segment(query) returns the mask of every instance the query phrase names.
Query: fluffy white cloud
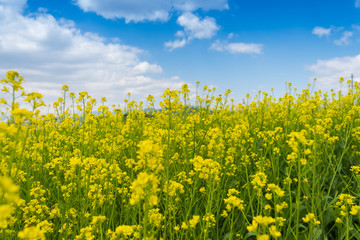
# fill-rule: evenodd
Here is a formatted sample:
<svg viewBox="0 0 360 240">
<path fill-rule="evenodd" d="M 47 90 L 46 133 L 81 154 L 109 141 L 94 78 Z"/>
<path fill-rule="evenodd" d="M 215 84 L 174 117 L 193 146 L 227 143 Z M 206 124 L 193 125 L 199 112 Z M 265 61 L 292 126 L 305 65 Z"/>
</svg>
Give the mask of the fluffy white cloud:
<svg viewBox="0 0 360 240">
<path fill-rule="evenodd" d="M 193 39 L 208 39 L 213 37 L 219 29 L 219 27 L 216 23 L 215 19 L 210 17 L 206 17 L 202 19 L 190 12 L 186 12 L 177 18 L 177 23 L 184 28 L 184 31 L 177 31 L 175 36 L 182 39 L 177 39 L 173 41 L 169 41 L 164 43 L 165 48 L 171 51 L 177 48 L 183 47 Z"/>
<path fill-rule="evenodd" d="M 134 71 L 138 72 L 139 73 L 162 73 L 163 71 L 163 70 L 160 65 L 152 64 L 148 63 L 150 62 L 144 61 L 139 63 L 134 67 Z"/>
<path fill-rule="evenodd" d="M 345 45 L 349 44 L 349 38 L 353 36 L 353 32 L 349 31 L 345 31 L 340 39 L 334 41 L 335 44 L 341 46 L 341 45 Z"/>
<path fill-rule="evenodd" d="M 316 26 L 313 30 L 312 32 L 313 34 L 319 36 L 317 37 L 328 36 L 331 34 L 332 28 L 325 28 L 318 26 Z"/>
<path fill-rule="evenodd" d="M 309 66 L 308 69 L 314 73 L 313 77 L 317 78 L 317 87 L 321 89 L 327 90 L 332 89 L 339 89 L 339 78 L 343 77 L 348 80 L 353 73 L 355 77 L 354 80 L 359 81 L 360 79 L 360 55 L 355 56 L 338 57 L 326 60 L 318 60 L 316 64 Z"/>
<path fill-rule="evenodd" d="M 0 78 L 3 78 L 7 70 L 17 70 L 26 80 L 25 86 L 28 91 L 38 91 L 46 95 L 51 94 L 52 100 L 60 95 L 61 85 L 68 84 L 71 91 L 77 92 L 86 90 L 94 97 L 107 96 L 109 100 L 118 103 L 122 102 L 122 99 L 129 90 L 139 93 L 139 97 L 145 97 L 149 94 L 160 95 L 165 88 L 178 88 L 183 84 L 178 78 L 150 77 L 145 74 L 150 73 L 161 73 L 162 69 L 160 66 L 141 60 L 143 49 L 117 43 L 109 43 L 98 35 L 90 33 L 83 33 L 75 27 L 74 23 L 65 19 L 57 20 L 50 14 L 38 13 L 27 16 L 21 14 L 24 1 L 17 1 L 19 5 L 13 4 L 0 4 Z"/>
<path fill-rule="evenodd" d="M 164 46 L 166 46 L 164 47 L 171 51 L 177 48 L 179 48 L 184 47 L 187 43 L 188 41 L 185 39 L 175 39 L 177 40 L 165 42 Z"/>
<path fill-rule="evenodd" d="M 94 12 L 108 19 L 123 18 L 128 22 L 132 21 L 136 22 L 148 20 L 153 21 L 159 20 L 164 21 L 168 21 L 171 12 L 175 10 L 186 11 L 194 11 L 198 9 L 208 10 L 215 9 L 219 10 L 228 9 L 228 5 L 227 0 L 150 0 L 108 0 L 74 0 L 75 4 L 81 8 L 84 12 Z"/>
<path fill-rule="evenodd" d="M 218 10 L 229 9 L 228 0 L 153 0 L 151 1 L 145 0 L 74 0 L 74 3 L 86 12 L 94 12 L 108 19 L 125 19 L 126 22 L 159 21 L 168 21 L 172 12 L 178 11 L 183 13 L 177 18 L 177 23 L 184 28 L 184 31 L 178 31 L 175 36 L 182 39 L 177 39 L 173 41 L 169 41 L 164 43 L 165 48 L 171 50 L 185 46 L 188 43 L 193 39 L 207 39 L 213 37 L 219 29 L 214 18 L 208 17 L 201 19 L 191 12 L 199 9 L 208 10 Z"/>
<path fill-rule="evenodd" d="M 159 20 L 160 21 L 167 21 L 169 18 L 169 11 L 172 7 L 172 3 L 168 1 L 158 0 L 147 1 L 135 0 L 124 0 L 120 1 L 116 0 L 76 0 L 75 4 L 80 7 L 83 11 L 88 12 L 94 12 L 99 15 L 107 19 L 119 19 L 124 18 L 128 22 L 132 21 L 136 22 L 148 20 L 153 21 Z"/>
<path fill-rule="evenodd" d="M 241 43 L 243 42 L 232 43 L 222 42 L 218 40 L 211 45 L 210 49 L 223 52 L 224 51 L 226 51 L 233 54 L 261 54 L 262 52 L 263 45 L 262 44 L 248 43 Z"/>
<path fill-rule="evenodd" d="M 219 27 L 216 23 L 215 19 L 210 17 L 206 17 L 203 19 L 201 19 L 193 13 L 187 12 L 183 14 L 177 19 L 177 23 L 184 28 L 185 33 L 189 36 L 190 39 L 194 38 L 201 39 L 207 39 L 213 37 L 219 29 Z"/>
</svg>

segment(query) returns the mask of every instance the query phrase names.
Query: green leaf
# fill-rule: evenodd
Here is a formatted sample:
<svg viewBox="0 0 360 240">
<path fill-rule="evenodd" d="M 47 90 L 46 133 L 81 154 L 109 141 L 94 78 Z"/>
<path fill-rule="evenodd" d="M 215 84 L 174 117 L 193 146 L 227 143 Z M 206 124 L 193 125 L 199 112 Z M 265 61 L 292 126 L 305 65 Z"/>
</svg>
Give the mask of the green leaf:
<svg viewBox="0 0 360 240">
<path fill-rule="evenodd" d="M 320 228 L 316 227 L 313 229 L 313 240 L 317 240 L 320 239 L 322 232 L 322 230 Z"/>
<path fill-rule="evenodd" d="M 256 236 L 256 233 L 252 232 L 250 232 L 246 234 L 244 238 L 244 240 L 245 240 L 253 236 Z"/>
</svg>

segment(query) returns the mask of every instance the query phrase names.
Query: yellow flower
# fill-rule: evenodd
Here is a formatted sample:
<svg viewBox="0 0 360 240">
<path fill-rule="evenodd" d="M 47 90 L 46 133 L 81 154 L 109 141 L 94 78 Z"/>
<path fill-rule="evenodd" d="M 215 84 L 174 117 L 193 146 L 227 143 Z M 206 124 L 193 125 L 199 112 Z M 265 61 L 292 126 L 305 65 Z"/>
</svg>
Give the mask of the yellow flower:
<svg viewBox="0 0 360 240">
<path fill-rule="evenodd" d="M 91 240 L 95 239 L 95 237 L 92 232 L 93 231 L 92 227 L 88 226 L 88 227 L 81 228 L 80 230 L 80 234 L 75 237 L 75 240 L 83 240 L 81 239 Z"/>
<path fill-rule="evenodd" d="M 275 225 L 271 225 L 273 226 L 270 226 L 269 231 L 272 237 L 277 238 L 281 236 L 281 233 L 278 231 L 277 230 Z"/>
<path fill-rule="evenodd" d="M 355 215 L 357 215 L 359 213 L 360 207 L 360 206 L 352 206 L 351 209 L 350 214 Z"/>
<path fill-rule="evenodd" d="M 131 235 L 134 233 L 134 226 L 124 225 L 120 225 L 122 226 L 118 226 L 115 231 L 118 235 L 130 236 Z"/>
<path fill-rule="evenodd" d="M 7 104 L 7 102 L 4 98 L 0 98 L 0 104 Z"/>
<path fill-rule="evenodd" d="M 176 196 L 176 193 L 184 193 L 184 186 L 182 184 L 172 180 L 169 180 L 171 181 L 165 183 L 164 190 L 163 190 L 164 192 L 169 194 L 172 197 Z"/>
<path fill-rule="evenodd" d="M 228 212 L 225 210 L 224 209 L 221 215 L 221 216 L 225 218 L 228 217 Z"/>
<path fill-rule="evenodd" d="M 279 226 L 284 226 L 284 222 L 287 220 L 282 217 L 277 217 L 276 216 L 275 221 Z"/>
<path fill-rule="evenodd" d="M 159 183 L 159 179 L 153 174 L 149 174 L 145 172 L 140 172 L 142 173 L 139 173 L 136 180 L 132 183 L 130 188 L 132 191 L 130 202 L 131 206 L 136 204 L 140 201 L 146 198 L 148 198 L 150 206 L 154 206 L 158 204 L 158 198 L 156 195 L 159 190 L 160 190 L 158 187 Z"/>
<path fill-rule="evenodd" d="M 208 178 L 213 179 L 217 181 L 220 180 L 219 174 L 220 175 L 221 174 L 220 167 L 221 169 L 221 165 L 217 162 L 211 159 L 204 159 L 200 156 L 196 156 L 195 158 L 190 160 L 194 167 L 194 171 L 198 173 L 200 178 L 207 180 Z"/>
<path fill-rule="evenodd" d="M 235 196 L 229 196 L 228 198 L 224 199 L 225 204 L 227 204 L 227 207 L 226 207 L 229 212 L 232 208 L 233 207 L 238 209 L 239 210 L 244 210 L 244 204 L 243 206 L 244 201 L 240 199 Z"/>
<path fill-rule="evenodd" d="M 48 233 L 47 232 L 49 233 L 53 232 L 53 228 L 54 224 L 50 222 L 49 222 L 46 220 L 45 220 L 41 222 L 37 225 L 43 232 L 44 230 L 44 233 Z"/>
<path fill-rule="evenodd" d="M 10 205 L 0 205 L 0 229 L 3 228 L 7 228 L 9 221 L 10 218 L 12 213 L 12 210 Z"/>
<path fill-rule="evenodd" d="M 18 190 L 19 192 L 19 187 L 12 182 L 11 178 L 0 176 L 0 196 L 3 195 L 3 196 L 7 202 L 12 203 L 14 203 L 18 201 L 19 199 Z"/>
<path fill-rule="evenodd" d="M 190 227 L 184 222 L 182 222 L 181 228 L 183 229 L 187 229 Z"/>
<path fill-rule="evenodd" d="M 253 221 L 255 221 L 261 225 L 266 227 L 270 224 L 274 223 L 275 221 L 275 219 L 271 217 L 267 216 L 257 216 L 253 218 Z"/>
<path fill-rule="evenodd" d="M 22 108 L 15 108 L 15 109 L 11 111 L 12 115 L 14 118 L 16 123 L 23 123 L 25 119 L 30 119 L 32 116 L 34 114 L 26 109 Z"/>
<path fill-rule="evenodd" d="M 264 234 L 262 235 L 257 236 L 257 240 L 269 240 L 270 239 L 269 236 L 270 235 Z"/>
<path fill-rule="evenodd" d="M 95 225 L 103 223 L 106 219 L 106 217 L 101 215 L 99 216 L 93 216 L 92 220 L 90 224 L 91 225 Z"/>
<path fill-rule="evenodd" d="M 266 204 L 264 208 L 266 209 L 264 210 L 271 210 L 273 208 L 268 204 Z"/>
<path fill-rule="evenodd" d="M 259 226 L 258 222 L 254 221 L 252 221 L 252 224 L 248 226 L 247 225 L 247 230 L 250 232 L 256 232 L 258 228 L 258 224 Z"/>
<path fill-rule="evenodd" d="M 138 145 L 139 149 L 137 152 L 138 164 L 136 168 L 134 169 L 136 170 L 144 168 L 148 168 L 149 169 L 155 173 L 157 173 L 164 169 L 163 164 L 163 153 L 161 147 L 157 144 L 156 144 L 151 140 L 144 140 L 146 141 L 141 141 Z"/>
<path fill-rule="evenodd" d="M 338 203 L 337 201 L 336 205 L 339 206 L 343 204 L 352 205 L 354 204 L 354 201 L 355 197 L 348 194 L 340 194 L 338 197 Z"/>
<path fill-rule="evenodd" d="M 150 223 L 157 227 L 160 227 L 161 226 L 161 222 L 166 218 L 160 213 L 159 212 L 160 209 L 156 208 L 157 209 L 153 209 L 149 210 L 148 215 L 148 217 L 150 221 Z"/>
<path fill-rule="evenodd" d="M 308 155 L 311 154 L 311 150 L 310 149 L 306 149 L 304 152 L 304 154 Z"/>
<path fill-rule="evenodd" d="M 317 220 L 314 213 L 309 213 L 304 217 L 301 219 L 306 223 L 310 223 L 315 225 L 319 225 L 320 223 L 321 222 Z"/>
<path fill-rule="evenodd" d="M 63 85 L 62 88 L 63 92 L 64 90 L 65 92 L 69 90 L 69 86 L 67 85 Z"/>
<path fill-rule="evenodd" d="M 22 231 L 18 233 L 18 237 L 22 239 L 35 240 L 45 240 L 45 238 L 44 231 L 43 231 L 37 226 L 31 226 L 26 228 Z"/>
<path fill-rule="evenodd" d="M 267 193 L 266 195 L 265 193 L 265 197 L 267 200 L 271 200 L 272 198 L 272 194 L 271 193 Z"/>
<path fill-rule="evenodd" d="M 305 158 L 301 158 L 303 159 L 300 159 L 300 161 L 302 165 L 306 165 L 307 161 Z"/>
<path fill-rule="evenodd" d="M 358 175 L 360 171 L 360 166 L 351 166 L 350 171 L 351 169 L 351 173 L 352 172 L 356 175 Z"/>
<path fill-rule="evenodd" d="M 149 202 L 150 206 L 154 206 L 158 205 L 158 203 L 159 201 L 157 196 L 155 195 L 150 195 L 149 200 Z"/>
<path fill-rule="evenodd" d="M 336 218 L 335 222 L 338 223 L 343 223 L 343 222 L 340 218 Z"/>
<path fill-rule="evenodd" d="M 285 193 L 278 185 L 274 184 L 270 183 L 272 184 L 268 184 L 268 191 L 273 191 L 271 192 L 275 193 L 275 195 L 279 197 L 283 197 L 285 194 Z"/>
<path fill-rule="evenodd" d="M 256 174 L 251 177 L 253 177 L 253 181 L 252 179 L 251 183 L 256 191 L 257 191 L 257 195 L 260 196 L 261 190 L 262 188 L 266 186 L 267 179 L 267 175 L 265 173 L 261 172 L 257 172 Z"/>
<path fill-rule="evenodd" d="M 206 223 L 206 226 L 209 228 L 214 227 L 216 224 L 216 220 L 214 214 L 210 214 L 210 213 L 206 215 L 203 218 L 203 219 Z"/>
<path fill-rule="evenodd" d="M 282 204 L 277 204 L 275 207 L 275 211 L 277 212 L 281 212 L 283 209 L 288 207 L 288 204 L 285 202 L 280 203 Z"/>
<path fill-rule="evenodd" d="M 193 215 L 193 217 L 190 221 L 189 219 L 189 224 L 191 228 L 194 228 L 200 220 L 200 216 L 198 215 Z"/>
</svg>

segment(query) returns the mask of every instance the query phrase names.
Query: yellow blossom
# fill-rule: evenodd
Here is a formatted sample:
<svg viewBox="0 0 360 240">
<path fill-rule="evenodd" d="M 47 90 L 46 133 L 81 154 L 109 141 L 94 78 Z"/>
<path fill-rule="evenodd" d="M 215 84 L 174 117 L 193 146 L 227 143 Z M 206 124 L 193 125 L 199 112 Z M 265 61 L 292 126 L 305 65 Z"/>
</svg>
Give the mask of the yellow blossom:
<svg viewBox="0 0 360 240">
<path fill-rule="evenodd" d="M 301 219 L 306 223 L 310 223 L 315 225 L 319 225 L 320 223 L 321 222 L 317 220 L 314 213 L 309 213 L 304 217 Z"/>
<path fill-rule="evenodd" d="M 37 226 L 30 226 L 32 227 L 28 227 L 18 233 L 18 237 L 22 239 L 35 240 L 45 240 L 45 238 L 44 231 L 39 228 L 41 227 Z"/>
<path fill-rule="evenodd" d="M 190 221 L 189 219 L 189 224 L 191 228 L 194 228 L 200 220 L 200 216 L 198 215 L 194 215 L 192 219 Z"/>
<path fill-rule="evenodd" d="M 257 236 L 257 240 L 269 240 L 270 239 L 269 236 L 270 235 L 264 234 L 262 235 Z"/>
</svg>

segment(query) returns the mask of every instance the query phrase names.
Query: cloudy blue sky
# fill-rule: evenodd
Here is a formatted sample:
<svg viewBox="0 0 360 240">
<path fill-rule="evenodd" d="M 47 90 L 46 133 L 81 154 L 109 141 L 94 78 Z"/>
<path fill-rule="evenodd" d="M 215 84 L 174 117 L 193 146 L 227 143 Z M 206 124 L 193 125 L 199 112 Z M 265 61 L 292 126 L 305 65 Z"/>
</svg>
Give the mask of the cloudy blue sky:
<svg viewBox="0 0 360 240">
<path fill-rule="evenodd" d="M 273 1 L 261 0 L 93 0 L 0 0 L 0 75 L 2 79 L 7 70 L 17 70 L 25 78 L 27 91 L 38 91 L 52 98 L 59 96 L 62 84 L 68 84 L 73 92 L 86 90 L 94 97 L 107 96 L 113 104 L 122 102 L 127 92 L 131 92 L 134 99 L 142 99 L 151 94 L 159 97 L 165 88 L 179 88 L 184 82 L 194 88 L 196 81 L 200 81 L 202 85 L 215 86 L 220 94 L 228 88 L 233 90 L 232 97 L 239 101 L 247 93 L 274 88 L 277 95 L 283 94 L 285 87 L 284 81 L 289 81 L 299 88 L 305 88 L 314 76 L 318 79 L 316 87 L 323 89 L 337 88 L 340 76 L 348 79 L 352 72 L 356 79 L 360 79 L 360 0 L 279 0 Z"/>
</svg>

